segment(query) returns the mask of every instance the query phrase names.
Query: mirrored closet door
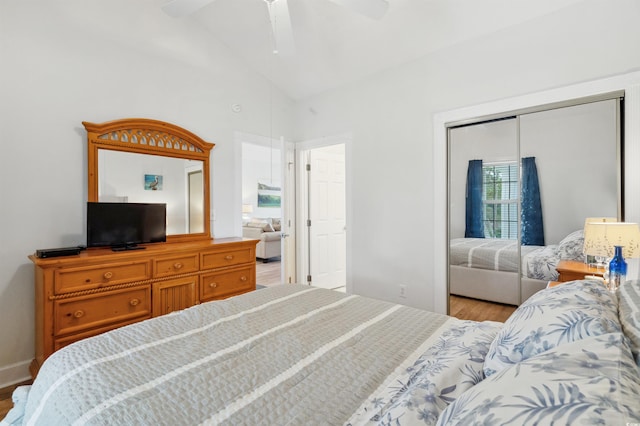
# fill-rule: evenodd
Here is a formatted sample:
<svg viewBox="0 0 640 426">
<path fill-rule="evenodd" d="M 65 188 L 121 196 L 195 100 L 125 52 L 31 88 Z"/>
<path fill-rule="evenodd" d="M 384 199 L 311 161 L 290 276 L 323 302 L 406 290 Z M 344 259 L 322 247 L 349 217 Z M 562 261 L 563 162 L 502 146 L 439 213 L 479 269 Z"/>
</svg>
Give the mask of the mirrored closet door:
<svg viewBox="0 0 640 426">
<path fill-rule="evenodd" d="M 452 123 L 449 127 L 448 153 L 449 159 L 449 294 L 517 306 L 557 277 L 556 265 L 562 259 L 583 260 L 582 249 L 584 218 L 612 216 L 622 219 L 621 176 L 622 146 L 620 130 L 622 99 L 619 93 L 596 99 L 583 100 L 504 114 L 500 117 L 480 118 L 469 123 Z"/>
</svg>

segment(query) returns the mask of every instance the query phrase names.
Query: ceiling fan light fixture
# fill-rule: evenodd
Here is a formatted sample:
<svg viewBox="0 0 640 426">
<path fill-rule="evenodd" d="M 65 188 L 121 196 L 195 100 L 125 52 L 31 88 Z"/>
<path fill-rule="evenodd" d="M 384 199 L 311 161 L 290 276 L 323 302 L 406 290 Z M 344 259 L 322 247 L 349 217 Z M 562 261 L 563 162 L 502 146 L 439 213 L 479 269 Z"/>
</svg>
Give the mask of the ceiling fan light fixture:
<svg viewBox="0 0 640 426">
<path fill-rule="evenodd" d="M 272 36 L 271 40 L 272 48 L 272 53 L 282 57 L 295 55 L 295 44 L 288 4 L 288 0 L 262 0 L 266 3 L 272 30 Z M 376 20 L 380 19 L 386 14 L 389 7 L 389 0 L 327 0 L 349 9 L 356 13 L 363 15 Z M 216 0 L 170 0 L 162 6 L 163 11 L 174 18 L 180 18 L 191 14 Z"/>
<path fill-rule="evenodd" d="M 281 56 L 291 56 L 295 54 L 295 47 L 294 38 L 288 4 L 287 0 L 264 0 L 267 4 L 272 31 L 271 35 L 272 49 L 273 54 Z"/>
</svg>

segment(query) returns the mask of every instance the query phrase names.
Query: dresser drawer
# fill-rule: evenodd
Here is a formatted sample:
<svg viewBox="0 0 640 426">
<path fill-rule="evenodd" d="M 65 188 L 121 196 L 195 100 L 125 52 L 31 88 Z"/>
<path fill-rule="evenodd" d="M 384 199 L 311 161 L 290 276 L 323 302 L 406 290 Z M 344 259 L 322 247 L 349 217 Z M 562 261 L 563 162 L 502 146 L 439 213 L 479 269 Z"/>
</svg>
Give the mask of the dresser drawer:
<svg viewBox="0 0 640 426">
<path fill-rule="evenodd" d="M 152 283 L 152 299 L 153 297 L 152 309 L 154 317 L 167 314 L 171 312 L 188 308 L 198 303 L 198 294 L 197 292 L 199 279 L 198 275 L 184 277 Z"/>
<path fill-rule="evenodd" d="M 205 252 L 201 254 L 201 259 L 202 269 L 210 269 L 237 265 L 251 262 L 255 262 L 255 249 L 250 247 L 246 248 L 242 248 L 233 250 L 209 252 Z"/>
<path fill-rule="evenodd" d="M 576 280 L 580 280 L 584 279 L 585 275 L 585 272 L 579 273 L 567 271 L 563 271 L 559 273 L 559 278 L 557 279 L 561 282 L 564 282 Z"/>
<path fill-rule="evenodd" d="M 201 300 L 204 301 L 224 298 L 254 290 L 256 289 L 255 278 L 255 269 L 252 267 L 237 268 L 217 273 L 203 274 L 201 280 L 200 288 Z"/>
<path fill-rule="evenodd" d="M 98 288 L 109 285 L 146 280 L 151 278 L 150 261 L 141 261 L 139 262 L 129 262 L 105 264 L 93 267 L 61 268 L 56 270 L 54 275 L 54 287 L 57 294 Z"/>
<path fill-rule="evenodd" d="M 149 317 L 140 317 L 124 322 L 120 322 L 96 329 L 91 329 L 87 331 L 65 335 L 59 338 L 54 338 L 54 352 L 70 344 L 83 339 L 97 335 L 115 329 L 144 320 Z"/>
<path fill-rule="evenodd" d="M 59 299 L 54 301 L 54 335 L 58 336 L 63 334 L 74 333 L 92 328 L 105 327 L 111 324 L 119 323 L 142 317 L 151 317 L 151 302 L 150 285 L 136 287 L 110 291 L 100 294 L 92 294 L 66 299 Z"/>
<path fill-rule="evenodd" d="M 154 277 L 163 277 L 180 274 L 195 272 L 199 270 L 199 253 L 193 253 L 195 254 L 166 257 L 161 257 L 154 260 Z"/>
</svg>

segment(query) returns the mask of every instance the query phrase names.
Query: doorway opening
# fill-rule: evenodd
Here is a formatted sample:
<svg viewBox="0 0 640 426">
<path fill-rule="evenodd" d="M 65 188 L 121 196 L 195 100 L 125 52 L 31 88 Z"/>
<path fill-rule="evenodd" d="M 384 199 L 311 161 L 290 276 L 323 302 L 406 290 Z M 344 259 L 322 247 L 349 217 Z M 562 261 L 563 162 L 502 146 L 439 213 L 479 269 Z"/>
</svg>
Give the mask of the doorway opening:
<svg viewBox="0 0 640 426">
<path fill-rule="evenodd" d="M 240 146 L 241 167 L 242 237 L 259 240 L 256 249 L 256 283 L 259 287 L 277 285 L 286 281 L 283 277 L 285 258 L 283 251 L 283 189 L 282 142 L 263 137 L 252 135 L 240 135 L 238 139 Z"/>
<path fill-rule="evenodd" d="M 348 240 L 347 225 L 348 174 L 346 166 L 351 135 L 344 135 L 302 142 L 294 144 L 283 140 L 272 140 L 265 137 L 236 132 L 237 197 L 238 225 L 244 237 L 257 238 L 249 234 L 248 228 L 259 227 L 258 222 L 269 222 L 276 232 L 278 218 L 280 223 L 279 233 L 280 249 L 279 257 L 256 258 L 257 286 L 267 286 L 285 283 L 309 284 L 348 292 L 351 288 L 347 283 L 348 264 L 347 251 Z M 276 199 L 258 199 L 259 193 L 280 196 L 279 206 Z"/>
</svg>

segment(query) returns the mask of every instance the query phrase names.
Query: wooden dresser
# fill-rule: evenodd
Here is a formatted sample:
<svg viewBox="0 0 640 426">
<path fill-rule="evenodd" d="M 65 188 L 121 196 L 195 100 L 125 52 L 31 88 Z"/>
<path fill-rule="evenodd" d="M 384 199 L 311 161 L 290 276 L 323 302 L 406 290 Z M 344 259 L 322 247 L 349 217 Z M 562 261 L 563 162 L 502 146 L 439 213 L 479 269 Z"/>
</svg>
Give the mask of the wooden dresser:
<svg viewBox="0 0 640 426">
<path fill-rule="evenodd" d="M 89 249 L 78 255 L 40 259 L 33 255 L 28 257 L 35 263 L 36 357 L 29 368 L 34 378 L 44 360 L 57 350 L 75 341 L 146 319 L 189 307 L 202 302 L 225 298 L 254 290 L 256 286 L 255 249 L 258 239 L 228 238 L 189 242 L 148 245 L 146 249 L 116 252 L 106 249 Z"/>
</svg>

